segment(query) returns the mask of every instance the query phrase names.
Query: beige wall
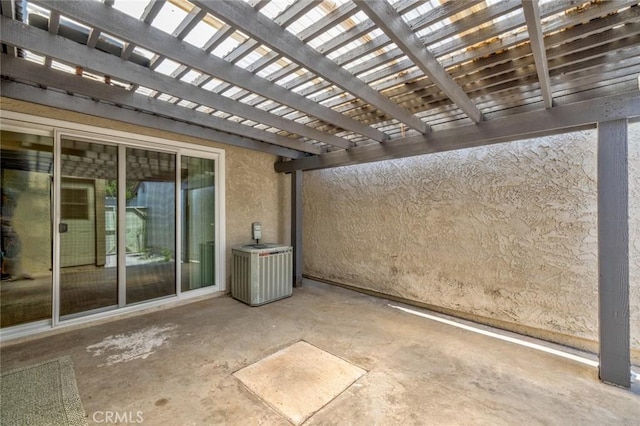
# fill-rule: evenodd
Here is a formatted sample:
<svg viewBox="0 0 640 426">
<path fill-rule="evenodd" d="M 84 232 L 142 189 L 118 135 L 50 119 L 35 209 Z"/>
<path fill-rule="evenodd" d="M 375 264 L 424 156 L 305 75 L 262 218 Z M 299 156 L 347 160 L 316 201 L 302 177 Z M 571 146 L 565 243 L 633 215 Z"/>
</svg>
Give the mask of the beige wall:
<svg viewBox="0 0 640 426">
<path fill-rule="evenodd" d="M 251 242 L 251 222 L 262 221 L 263 242 L 289 242 L 289 176 L 275 173 L 273 165 L 278 159 L 273 155 L 215 143 L 207 140 L 195 138 L 158 130 L 47 107 L 0 97 L 0 103 L 2 110 L 19 112 L 128 132 L 224 149 L 226 157 L 226 223 L 227 245 L 227 284 L 229 284 L 230 274 L 231 247 Z"/>
<path fill-rule="evenodd" d="M 597 262 L 597 175 L 596 130 L 506 144 L 304 173 L 304 273 L 312 276 L 417 301 L 474 319 L 595 351 L 598 331 Z M 640 125 L 632 125 L 630 134 L 631 202 L 631 283 L 632 289 L 631 332 L 635 358 L 640 359 L 640 252 Z"/>
</svg>

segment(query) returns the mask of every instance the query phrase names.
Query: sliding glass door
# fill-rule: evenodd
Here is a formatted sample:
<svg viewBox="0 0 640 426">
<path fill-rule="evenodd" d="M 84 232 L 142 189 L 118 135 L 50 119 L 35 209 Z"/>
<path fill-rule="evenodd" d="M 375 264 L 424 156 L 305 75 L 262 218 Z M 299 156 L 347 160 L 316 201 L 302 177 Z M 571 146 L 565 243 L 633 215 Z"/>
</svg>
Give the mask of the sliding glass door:
<svg viewBox="0 0 640 426">
<path fill-rule="evenodd" d="M 98 317 L 109 315 L 138 304 L 169 298 L 201 294 L 219 289 L 220 277 L 224 276 L 222 210 L 224 205 L 219 187 L 224 172 L 223 151 L 212 149 L 203 150 L 153 138 L 135 140 L 124 135 L 101 135 L 96 131 L 60 129 L 43 125 L 27 128 L 25 122 L 8 122 L 2 117 L 2 134 L 0 180 L 2 217 L 0 257 L 2 278 L 0 300 L 0 328 L 10 328 L 6 335 L 21 335 L 64 322 L 82 322 L 86 316 Z"/>
<path fill-rule="evenodd" d="M 215 285 L 215 182 L 215 160 L 183 155 L 181 159 L 181 197 L 182 209 L 181 230 L 182 238 L 181 277 L 181 290 L 186 291 Z"/>
<path fill-rule="evenodd" d="M 118 306 L 118 246 L 116 242 L 117 224 L 114 214 L 117 210 L 118 200 L 118 146 L 63 137 L 61 141 L 61 174 L 59 204 L 60 223 L 58 227 L 60 252 L 59 256 L 60 268 L 60 313 L 62 317 Z"/>
<path fill-rule="evenodd" d="M 1 134 L 0 169 L 1 222 L 0 241 L 0 267 L 1 271 L 0 298 L 0 327 L 6 327 L 29 323 L 34 321 L 50 319 L 52 314 L 52 241 L 51 225 L 52 203 L 53 151 L 54 143 L 52 137 L 3 130 Z"/>
<path fill-rule="evenodd" d="M 175 262 L 176 246 L 176 205 L 175 201 L 176 185 L 176 153 L 158 152 L 135 148 L 126 148 L 126 212 L 125 216 L 126 262 L 126 304 L 131 304 L 176 294 L 176 266 Z"/>
</svg>

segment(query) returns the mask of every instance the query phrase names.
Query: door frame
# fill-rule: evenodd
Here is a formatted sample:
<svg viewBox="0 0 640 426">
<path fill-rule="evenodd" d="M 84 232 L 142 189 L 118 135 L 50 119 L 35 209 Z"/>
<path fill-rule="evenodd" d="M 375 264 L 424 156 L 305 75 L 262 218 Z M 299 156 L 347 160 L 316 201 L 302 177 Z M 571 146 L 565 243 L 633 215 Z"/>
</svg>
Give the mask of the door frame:
<svg viewBox="0 0 640 426">
<path fill-rule="evenodd" d="M 225 159 L 225 150 L 211 147 L 106 128 L 42 117 L 17 112 L 0 110 L 0 123 L 3 129 L 17 129 L 24 133 L 54 135 L 54 175 L 52 193 L 52 252 L 53 258 L 52 313 L 50 322 L 46 320 L 4 328 L 0 334 L 0 341 L 3 341 L 45 332 L 53 328 L 77 325 L 130 313 L 146 311 L 164 305 L 185 303 L 188 299 L 205 297 L 226 291 L 226 274 Z M 105 144 L 119 145 L 121 151 L 129 147 L 169 152 L 176 154 L 176 295 L 127 306 L 113 308 L 76 317 L 72 316 L 61 320 L 60 315 L 60 235 L 58 231 L 60 221 L 61 161 L 61 140 L 63 136 Z M 181 155 L 215 159 L 215 239 L 217 248 L 215 261 L 216 271 L 216 285 L 182 292 L 180 282 L 181 230 L 181 207 L 179 201 Z M 119 182 L 125 186 L 126 178 L 123 174 L 126 170 L 122 165 L 127 163 L 119 160 Z M 118 230 L 125 228 L 119 225 Z M 124 207 L 125 203 L 118 203 Z M 124 268 L 118 268 L 124 272 Z"/>
</svg>

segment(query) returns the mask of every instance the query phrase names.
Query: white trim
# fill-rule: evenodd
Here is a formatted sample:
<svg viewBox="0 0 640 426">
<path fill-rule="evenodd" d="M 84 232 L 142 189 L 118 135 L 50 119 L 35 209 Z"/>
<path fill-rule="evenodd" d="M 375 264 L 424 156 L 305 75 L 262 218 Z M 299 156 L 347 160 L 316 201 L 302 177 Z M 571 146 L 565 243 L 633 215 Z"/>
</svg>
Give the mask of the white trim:
<svg viewBox="0 0 640 426">
<path fill-rule="evenodd" d="M 118 146 L 118 190 L 116 198 L 117 207 L 116 212 L 117 218 L 116 222 L 117 232 L 116 246 L 117 254 L 117 269 L 118 307 L 123 309 L 126 305 L 126 250 L 121 250 L 121 246 L 126 246 L 126 202 L 122 203 L 122 199 L 126 199 L 126 150 L 127 146 L 122 144 Z M 120 194 L 125 194 L 124 198 Z"/>
<path fill-rule="evenodd" d="M 145 301 L 126 306 L 122 308 L 115 309 L 101 312 L 76 318 L 71 318 L 61 322 L 60 327 L 82 324 L 89 321 L 95 321 L 119 316 L 125 314 L 143 311 L 175 303 L 198 296 L 209 295 L 214 296 L 216 292 L 210 291 L 192 295 L 186 292 L 181 298 L 175 295 L 170 295 L 149 301 Z"/>
<path fill-rule="evenodd" d="M 219 248 L 216 252 L 216 257 L 214 265 L 216 273 L 216 277 L 217 281 L 216 285 L 207 287 L 222 291 L 226 291 L 226 234 L 225 230 L 226 218 L 225 214 L 226 210 L 225 203 L 226 198 L 225 191 L 225 151 L 217 154 L 209 154 L 196 150 L 182 149 L 179 154 L 191 157 L 196 157 L 214 160 L 215 167 L 214 171 L 215 173 L 214 180 L 216 199 L 214 200 L 215 218 L 215 238 L 217 245 L 219 239 Z M 196 290 L 189 290 L 190 293 Z"/>
<path fill-rule="evenodd" d="M 54 141 L 53 160 L 54 164 L 53 171 L 53 195 L 51 199 L 52 204 L 53 221 L 52 238 L 53 264 L 52 270 L 53 274 L 52 281 L 52 327 L 56 327 L 60 322 L 60 297 L 61 295 L 60 284 L 61 246 L 61 241 L 59 229 L 60 224 L 61 210 L 59 200 L 61 189 L 61 174 L 62 169 L 61 156 L 61 141 L 60 132 L 54 128 Z"/>
<path fill-rule="evenodd" d="M 52 309 L 51 320 L 41 321 L 0 329 L 0 342 L 63 328 L 85 324 L 108 318 L 117 318 L 129 313 L 144 312 L 163 306 L 180 303 L 190 299 L 212 297 L 223 294 L 226 287 L 226 270 L 225 161 L 225 150 L 211 147 L 82 124 L 10 111 L 0 110 L 0 129 L 44 136 L 54 136 L 54 146 L 53 219 L 53 254 L 54 270 L 52 285 Z M 135 147 L 173 153 L 176 157 L 176 265 L 176 294 L 161 298 L 126 306 L 126 264 L 125 253 L 118 252 L 118 274 L 119 286 L 119 307 L 116 309 L 86 314 L 72 318 L 60 319 L 60 273 L 60 241 L 58 227 L 60 220 L 60 209 L 57 200 L 60 192 L 61 170 L 61 141 L 62 136 L 107 144 L 117 145 L 119 150 L 118 176 L 119 194 L 126 190 L 126 147 Z M 180 189 L 180 155 L 188 155 L 215 160 L 215 173 L 216 263 L 216 285 L 181 293 L 179 259 L 181 247 L 180 209 L 178 196 Z M 126 213 L 126 205 L 118 201 L 118 241 L 124 241 L 126 227 L 123 226 Z"/>
<path fill-rule="evenodd" d="M 180 299 L 174 295 L 148 302 L 143 302 L 125 307 L 101 312 L 61 321 L 56 327 L 52 327 L 50 320 L 37 321 L 0 329 L 0 343 L 7 343 L 14 339 L 34 337 L 35 339 L 39 335 L 49 335 L 68 330 L 86 327 L 109 321 L 118 320 L 134 316 L 142 315 L 160 310 L 167 309 L 202 300 L 224 296 L 225 292 L 215 291 L 204 291 L 211 288 L 204 288 L 185 293 Z"/>
<path fill-rule="evenodd" d="M 174 191 L 174 212 L 175 240 L 174 253 L 175 271 L 174 269 L 176 286 L 175 291 L 176 296 L 180 297 L 182 293 L 182 275 L 181 271 L 182 267 L 182 223 L 183 221 L 181 215 L 182 215 L 181 184 L 181 166 L 182 156 L 181 152 L 177 152 L 175 156 L 175 176 L 174 180 L 175 184 Z"/>
<path fill-rule="evenodd" d="M 41 320 L 39 321 L 35 321 L 20 325 L 13 326 L 0 329 L 0 342 L 3 342 L 19 338 L 50 331 L 53 329 L 51 320 Z"/>
<path fill-rule="evenodd" d="M 26 127 L 20 124 L 15 125 L 13 124 L 5 123 L 3 119 L 2 128 L 3 131 L 9 131 L 19 133 L 23 133 L 28 130 L 29 134 L 40 136 L 50 137 L 52 138 L 54 137 L 54 133 L 52 128 L 33 125 L 33 127 Z M 1 114 L 0 119 L 2 119 Z"/>
<path fill-rule="evenodd" d="M 215 178 L 216 192 L 217 196 L 215 208 L 216 226 L 216 240 L 220 242 L 220 248 L 217 252 L 217 257 L 215 266 L 218 274 L 217 279 L 219 291 L 226 291 L 226 201 L 226 187 L 225 183 L 226 171 L 225 151 L 222 151 L 215 160 L 216 161 Z"/>
</svg>

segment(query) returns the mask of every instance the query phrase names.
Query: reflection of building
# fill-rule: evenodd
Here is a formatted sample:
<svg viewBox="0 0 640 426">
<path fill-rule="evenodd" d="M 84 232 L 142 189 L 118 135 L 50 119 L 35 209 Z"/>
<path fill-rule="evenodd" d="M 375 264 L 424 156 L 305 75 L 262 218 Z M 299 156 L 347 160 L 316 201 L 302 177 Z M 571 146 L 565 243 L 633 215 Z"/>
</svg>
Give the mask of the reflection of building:
<svg viewBox="0 0 640 426">
<path fill-rule="evenodd" d="M 222 253 L 216 240 L 216 228 L 219 224 L 216 213 L 216 154 L 191 150 L 184 154 L 180 148 L 170 147 L 161 152 L 138 147 L 124 141 L 100 141 L 80 135 L 49 137 L 31 135 L 26 133 L 3 131 L 1 159 L 3 272 L 15 280 L 2 282 L 1 327 L 28 323 L 53 317 L 55 304 L 59 306 L 57 319 L 62 321 L 82 315 L 97 314 L 133 304 L 175 296 L 193 289 L 216 291 L 221 280 L 218 267 Z M 27 288 L 23 279 L 34 277 Z M 178 228 L 182 234 L 179 242 L 176 238 Z"/>
<path fill-rule="evenodd" d="M 2 228 L 3 274 L 5 278 L 34 277 L 49 274 L 52 266 L 51 257 L 51 213 L 50 209 L 52 161 L 52 139 L 34 135 L 24 135 L 3 131 L 2 136 L 1 171 L 2 209 Z M 35 152 L 23 148 L 24 142 L 40 150 Z"/>
<path fill-rule="evenodd" d="M 174 183 L 145 181 L 139 184 L 133 198 L 127 201 L 127 252 L 135 252 L 156 251 L 160 248 L 167 246 L 167 242 L 175 240 L 175 228 L 173 224 L 173 217 L 175 210 L 175 187 Z M 174 258 L 174 250 L 171 250 L 171 257 Z"/>
</svg>

